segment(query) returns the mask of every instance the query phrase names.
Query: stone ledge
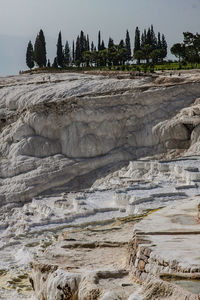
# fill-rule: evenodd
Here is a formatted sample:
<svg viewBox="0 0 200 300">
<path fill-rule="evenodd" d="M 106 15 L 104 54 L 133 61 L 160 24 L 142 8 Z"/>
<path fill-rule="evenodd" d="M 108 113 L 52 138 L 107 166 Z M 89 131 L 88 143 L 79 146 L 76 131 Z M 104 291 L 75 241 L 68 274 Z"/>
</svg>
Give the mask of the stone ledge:
<svg viewBox="0 0 200 300">
<path fill-rule="evenodd" d="M 188 286 L 192 285 L 192 280 L 200 280 L 200 239 L 198 238 L 200 235 L 200 225 L 196 220 L 199 198 L 197 197 L 188 201 L 186 201 L 179 206 L 172 205 L 150 215 L 139 223 L 135 225 L 133 238 L 129 245 L 130 260 L 129 261 L 132 273 L 139 279 L 145 282 L 145 286 L 149 280 L 156 284 L 156 280 L 160 281 L 160 285 L 165 285 L 164 291 L 168 285 L 168 290 L 172 289 L 172 294 L 175 293 L 180 297 L 168 299 L 196 299 L 196 297 L 198 290 L 193 292 L 185 287 L 181 287 L 173 283 L 180 281 L 173 278 L 177 278 L 188 281 Z M 169 281 L 167 281 L 166 277 L 175 273 L 174 277 Z M 185 295 L 182 291 L 187 292 Z M 188 292 L 190 296 L 188 297 Z"/>
</svg>

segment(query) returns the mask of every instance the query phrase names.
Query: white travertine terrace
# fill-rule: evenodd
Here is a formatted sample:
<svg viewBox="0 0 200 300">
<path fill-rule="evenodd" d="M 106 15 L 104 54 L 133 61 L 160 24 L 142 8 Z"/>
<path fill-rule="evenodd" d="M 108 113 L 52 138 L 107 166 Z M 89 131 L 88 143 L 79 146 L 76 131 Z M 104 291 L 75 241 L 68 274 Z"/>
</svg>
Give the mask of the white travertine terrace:
<svg viewBox="0 0 200 300">
<path fill-rule="evenodd" d="M 103 299 L 121 299 L 124 290 L 109 286 L 105 278 L 109 278 L 110 282 L 116 281 L 120 285 L 128 283 L 124 299 L 139 299 L 138 285 L 131 285 L 125 264 L 111 268 L 115 258 L 105 260 L 105 264 L 94 255 L 98 246 L 110 256 L 113 251 L 107 251 L 108 246 L 101 244 L 104 231 L 108 240 L 113 236 L 112 246 L 116 251 L 116 260 L 120 257 L 121 250 L 125 254 L 128 241 L 131 237 L 134 218 L 127 228 L 121 223 L 117 236 L 113 235 L 112 225 L 117 220 L 144 213 L 148 209 L 154 209 L 174 203 L 176 205 L 199 194 L 200 173 L 198 168 L 200 160 L 199 156 L 200 140 L 200 73 L 182 74 L 181 78 L 175 75 L 171 78 L 167 75 L 160 75 L 156 78 L 148 77 L 133 79 L 121 79 L 81 74 L 62 74 L 51 74 L 50 82 L 47 74 L 24 75 L 0 78 L 0 235 L 0 251 L 2 259 L 0 263 L 0 296 L 7 300 L 30 297 L 30 286 L 26 283 L 25 291 L 15 293 L 15 280 L 26 280 L 28 275 L 23 273 L 30 261 L 37 255 L 52 269 L 53 263 L 42 254 L 42 250 L 47 249 L 53 256 L 59 248 L 58 237 L 73 229 L 101 226 L 98 241 L 88 239 L 84 244 L 84 235 L 80 233 L 77 237 L 80 248 L 92 247 L 90 260 L 94 259 L 99 270 L 98 277 L 100 281 L 94 289 L 98 290 Z M 33 276 L 37 290 L 38 300 L 59 298 L 65 291 L 61 288 L 56 292 L 52 290 L 51 295 L 44 296 L 48 287 L 37 282 L 40 271 Z M 92 275 L 81 270 L 81 291 L 78 299 L 87 299 L 88 287 L 84 286 L 90 275 L 95 277 L 97 270 L 92 270 Z M 73 286 L 73 276 L 77 277 L 76 269 L 70 274 L 65 274 Z M 11 264 L 16 272 L 14 280 L 9 278 Z M 84 269 L 91 271 L 85 258 Z M 46 273 L 48 285 L 53 283 Z M 62 274 L 62 268 L 58 267 L 57 273 Z M 39 264 L 35 259 L 34 271 Z M 60 283 L 60 276 L 54 284 Z M 125 228 L 130 233 L 126 235 Z M 117 244 L 119 236 L 121 243 Z M 85 273 L 88 277 L 84 279 Z"/>
</svg>

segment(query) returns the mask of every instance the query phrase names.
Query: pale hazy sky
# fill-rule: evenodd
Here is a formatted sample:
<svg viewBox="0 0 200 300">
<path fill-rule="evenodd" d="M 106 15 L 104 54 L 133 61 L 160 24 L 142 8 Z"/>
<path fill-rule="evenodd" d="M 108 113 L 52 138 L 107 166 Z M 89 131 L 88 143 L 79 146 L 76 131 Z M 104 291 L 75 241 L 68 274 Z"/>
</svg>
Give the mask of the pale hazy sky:
<svg viewBox="0 0 200 300">
<path fill-rule="evenodd" d="M 129 30 L 132 42 L 134 35 L 135 27 L 138 26 L 141 30 L 153 24 L 156 32 L 160 31 L 165 34 L 169 45 L 182 40 L 182 31 L 200 32 L 200 0 L 0 0 L 0 46 L 2 34 L 10 37 L 17 36 L 24 37 L 28 40 L 33 39 L 41 28 L 43 29 L 46 37 L 56 39 L 59 31 L 62 30 L 63 44 L 67 39 L 71 43 L 72 39 L 78 35 L 81 29 L 90 36 L 90 40 L 97 41 L 97 33 L 100 29 L 103 37 L 106 43 L 110 35 L 116 43 L 125 36 L 126 29 Z M 2 55 L 0 51 L 0 69 L 1 67 Z M 51 48 L 48 52 L 52 52 Z"/>
<path fill-rule="evenodd" d="M 179 37 L 184 30 L 196 31 L 200 30 L 200 0 L 0 0 L 1 7 L 0 12 L 0 34 L 12 35 L 29 36 L 36 34 L 39 29 L 43 28 L 46 34 L 53 37 L 57 35 L 61 29 L 66 38 L 69 37 L 69 39 L 78 34 L 81 28 L 93 36 L 95 36 L 99 28 L 106 37 L 108 33 L 119 39 L 126 29 L 133 31 L 138 24 L 141 28 L 154 24 L 155 28 L 166 33 L 170 38 Z"/>
</svg>

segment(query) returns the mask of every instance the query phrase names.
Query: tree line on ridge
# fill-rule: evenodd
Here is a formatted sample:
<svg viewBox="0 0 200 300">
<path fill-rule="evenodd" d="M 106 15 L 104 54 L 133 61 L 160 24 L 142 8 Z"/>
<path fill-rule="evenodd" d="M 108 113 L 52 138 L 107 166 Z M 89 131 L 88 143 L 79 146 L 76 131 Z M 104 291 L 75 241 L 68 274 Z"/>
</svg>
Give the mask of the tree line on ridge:
<svg viewBox="0 0 200 300">
<path fill-rule="evenodd" d="M 26 52 L 26 64 L 31 70 L 35 66 L 41 67 L 66 68 L 70 66 L 102 67 L 107 66 L 109 67 L 123 65 L 130 62 L 133 59 L 137 60 L 138 65 L 142 61 L 147 63 L 151 62 L 156 63 L 162 62 L 167 55 L 167 42 L 164 34 L 161 35 L 160 31 L 156 36 L 153 26 L 152 24 L 147 30 L 145 29 L 141 34 L 139 29 L 137 26 L 135 31 L 134 46 L 132 50 L 130 37 L 128 29 L 126 32 L 125 38 L 120 41 L 119 44 L 114 43 L 114 40 L 110 37 L 106 46 L 99 30 L 98 35 L 98 43 L 96 47 L 93 41 L 90 43 L 89 35 L 87 35 L 82 30 L 77 37 L 75 43 L 73 40 L 71 48 L 68 41 L 66 41 L 63 47 L 61 30 L 58 35 L 56 55 L 52 64 L 47 57 L 46 43 L 44 33 L 42 29 L 39 32 L 36 37 L 34 45 L 29 41 Z"/>
</svg>

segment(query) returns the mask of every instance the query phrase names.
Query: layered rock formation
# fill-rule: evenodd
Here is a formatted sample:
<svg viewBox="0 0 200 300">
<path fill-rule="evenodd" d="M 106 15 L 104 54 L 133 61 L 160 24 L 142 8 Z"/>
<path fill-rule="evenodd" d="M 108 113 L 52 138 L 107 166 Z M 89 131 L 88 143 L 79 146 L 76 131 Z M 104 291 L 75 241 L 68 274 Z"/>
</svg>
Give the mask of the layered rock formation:
<svg viewBox="0 0 200 300">
<path fill-rule="evenodd" d="M 2 81 L 0 90 L 1 128 L 0 144 L 1 162 L 0 176 L 1 180 L 1 203 L 28 201 L 34 196 L 48 189 L 68 182 L 77 175 L 81 175 L 105 165 L 122 160 L 128 160 L 137 158 L 167 149 L 187 149 L 190 145 L 190 138 L 192 130 L 192 141 L 196 143 L 198 132 L 198 119 L 194 131 L 184 122 L 175 121 L 172 125 L 156 125 L 171 118 L 183 108 L 193 103 L 200 95 L 198 77 L 183 78 L 178 84 L 153 85 L 150 79 L 131 80 L 133 79 L 120 80 L 110 78 L 71 74 L 73 75 L 51 75 L 51 82 L 45 82 L 45 75 L 24 75 L 20 77 L 12 77 Z M 153 127 L 155 134 L 151 135 Z"/>
<path fill-rule="evenodd" d="M 165 296 L 171 299 L 196 299 L 196 295 L 192 295 L 186 288 L 179 288 L 163 279 L 168 278 L 172 271 L 169 266 L 173 265 L 175 260 L 181 254 L 171 250 L 179 248 L 182 239 L 187 238 L 181 248 L 187 255 L 181 255 L 188 261 L 189 277 L 180 277 L 185 284 L 183 279 L 191 281 L 192 276 L 198 277 L 199 272 L 197 263 L 189 261 L 190 257 L 198 256 L 199 248 L 197 234 L 200 229 L 199 225 L 195 219 L 197 215 L 197 199 L 193 206 L 190 197 L 199 194 L 200 188 L 199 183 L 200 173 L 196 167 L 200 162 L 199 157 L 186 157 L 188 158 L 165 161 L 140 160 L 132 162 L 127 166 L 96 181 L 90 189 L 78 196 L 76 200 L 85 212 L 85 218 L 79 221 L 75 219 L 70 221 L 58 238 L 44 253 L 34 260 L 32 277 L 35 284 L 34 288 L 38 300 L 44 296 L 48 299 L 59 298 L 59 295 L 67 296 L 71 294 L 63 290 L 66 284 L 75 298 L 76 294 L 79 299 L 90 299 L 90 293 L 96 293 L 96 299 L 104 299 L 105 295 L 109 295 L 107 299 L 149 299 L 161 299 Z M 167 205 L 166 210 L 158 212 L 159 218 L 154 213 L 135 226 L 134 237 L 128 248 L 128 243 L 132 234 L 133 225 L 147 215 L 149 210 L 156 209 Z M 136 285 L 132 275 L 138 280 L 145 283 L 142 296 L 138 291 L 140 287 Z M 95 218 L 91 219 L 87 213 L 91 212 L 91 207 L 97 207 L 101 207 L 101 211 L 96 208 Z M 179 267 L 179 274 L 175 274 L 175 268 L 173 271 L 174 281 L 185 272 Z M 58 274 L 63 274 L 67 279 L 62 282 L 62 290 L 58 289 L 62 276 Z M 71 279 L 70 275 L 78 280 L 75 288 Z M 48 294 L 48 286 L 53 284 L 54 290 Z M 171 256 L 167 259 L 163 257 L 164 250 Z M 170 220 L 168 215 L 172 217 L 173 222 L 168 229 Z M 63 198 L 59 205 L 67 204 Z M 168 212 L 169 206 L 173 202 L 173 208 Z M 174 239 L 168 243 L 164 243 L 167 235 L 167 240 Z M 176 271 L 178 270 L 178 262 L 175 263 Z M 196 274 L 191 274 L 192 270 L 196 270 Z M 178 225 L 179 231 L 173 228 Z M 154 230 L 159 232 L 155 236 Z M 187 199 L 185 206 L 181 208 Z M 191 233 L 191 227 L 193 231 L 193 237 Z M 174 244 L 178 240 L 179 245 Z M 156 253 L 153 252 L 156 245 Z M 84 282 L 84 290 L 81 288 Z M 191 243 L 196 240 L 197 244 Z M 173 249 L 169 248 L 172 243 Z M 70 202 L 68 197 L 68 207 Z M 188 210 L 188 215 L 184 212 Z M 150 241 L 154 238 L 158 240 Z M 169 219 L 168 223 L 164 221 Z M 45 282 L 41 278 L 45 278 Z"/>
<path fill-rule="evenodd" d="M 199 143 L 200 106 L 198 98 L 200 97 L 200 73 L 171 77 L 167 75 L 134 79 L 121 79 L 99 76 L 75 74 L 51 74 L 50 82 L 46 74 L 14 76 L 0 79 L 0 191 L 1 211 L 0 234 L 1 238 L 0 249 L 3 258 L 0 269 L 0 296 L 4 299 L 13 299 L 13 293 L 18 281 L 19 294 L 14 299 L 29 297 L 30 285 L 27 281 L 28 275 L 27 264 L 36 254 L 40 257 L 34 259 L 32 276 L 36 299 L 59 299 L 59 297 L 74 297 L 80 299 L 89 299 L 88 293 L 92 292 L 91 299 L 142 299 L 138 292 L 139 287 L 133 283 L 125 263 L 127 255 L 126 250 L 132 226 L 138 218 L 128 219 L 130 215 L 146 214 L 148 209 L 155 209 L 173 202 L 181 203 L 185 199 L 199 194 L 199 177 L 198 163 Z M 88 229 L 83 234 L 69 232 L 90 226 L 96 232 L 96 225 L 101 225 L 97 242 Z M 100 260 L 88 267 L 87 261 L 95 259 L 95 251 L 100 253 L 99 258 L 105 253 L 109 258 L 105 262 Z M 156 158 L 171 158 L 185 154 L 185 159 L 162 161 L 155 161 Z M 61 267 L 62 259 L 66 254 L 66 260 L 72 263 L 72 269 Z M 114 236 L 112 228 L 117 220 L 121 224 L 123 217 L 126 221 L 115 230 L 119 233 Z M 123 263 L 112 268 L 114 261 L 119 259 L 121 252 Z M 10 265 L 14 265 L 15 270 L 21 269 L 14 277 L 10 271 Z M 61 238 L 66 230 L 70 240 Z M 72 253 L 81 259 L 77 262 L 72 259 Z M 101 242 L 105 231 L 107 240 Z M 114 247 L 116 256 L 111 258 Z M 114 281 L 119 282 L 119 289 Z M 85 283 L 90 282 L 90 289 Z M 92 253 L 88 257 L 85 252 Z M 58 261 L 53 259 L 58 255 Z M 144 159 L 148 155 L 153 157 Z M 87 240 L 83 241 L 86 234 Z M 79 263 L 84 259 L 84 264 Z"/>
</svg>

